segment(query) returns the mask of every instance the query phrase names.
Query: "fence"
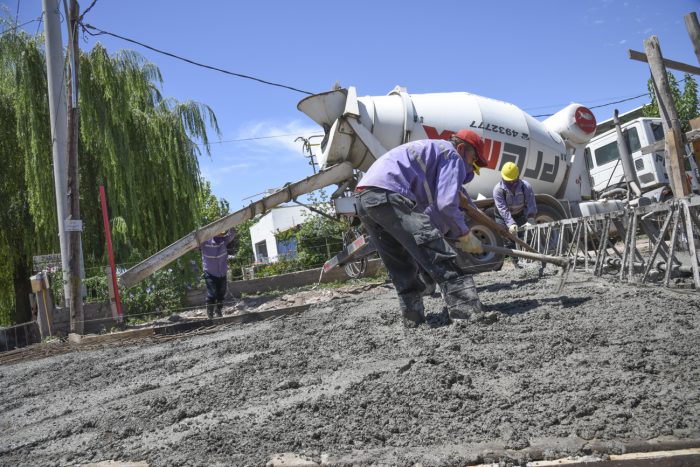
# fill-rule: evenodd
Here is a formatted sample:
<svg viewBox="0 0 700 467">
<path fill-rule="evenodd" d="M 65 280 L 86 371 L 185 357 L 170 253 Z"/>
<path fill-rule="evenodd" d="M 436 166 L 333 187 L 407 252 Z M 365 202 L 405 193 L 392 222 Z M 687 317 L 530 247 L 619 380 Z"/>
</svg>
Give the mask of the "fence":
<svg viewBox="0 0 700 467">
<path fill-rule="evenodd" d="M 700 196 L 692 196 L 668 202 L 552 222 L 524 228 L 525 239 L 529 245 L 541 253 L 552 254 L 569 258 L 573 269 L 580 268 L 597 276 L 605 274 L 617 276 L 620 280 L 642 284 L 652 282 L 660 283 L 667 287 L 682 287 L 693 286 L 700 291 L 700 265 L 698 261 L 698 248 L 700 244 Z M 690 278 L 692 282 L 683 281 L 682 278 Z"/>
<path fill-rule="evenodd" d="M 41 341 L 38 325 L 33 321 L 0 329 L 0 352 L 5 351 L 13 350 L 17 348 L 24 347 Z"/>
</svg>

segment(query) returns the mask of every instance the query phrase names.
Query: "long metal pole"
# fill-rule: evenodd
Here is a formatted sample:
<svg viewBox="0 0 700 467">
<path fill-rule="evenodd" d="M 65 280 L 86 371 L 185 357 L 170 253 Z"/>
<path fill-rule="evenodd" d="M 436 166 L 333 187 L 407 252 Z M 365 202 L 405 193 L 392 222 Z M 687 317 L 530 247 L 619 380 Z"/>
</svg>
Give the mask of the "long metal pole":
<svg viewBox="0 0 700 467">
<path fill-rule="evenodd" d="M 280 204 L 290 201 L 302 195 L 335 183 L 342 183 L 353 176 L 353 166 L 348 162 L 344 162 L 294 183 L 270 195 L 193 232 L 177 241 L 133 267 L 121 275 L 121 284 L 127 288 L 132 286 L 154 272 L 190 251 L 196 248 L 203 242 L 214 237 L 218 233 L 231 228 L 253 217 L 259 213 L 264 213 Z"/>
<path fill-rule="evenodd" d="M 561 267 L 569 267 L 570 261 L 566 258 L 543 254 L 520 250 L 516 250 L 508 248 L 489 245 L 482 245 L 483 251 L 491 252 L 504 255 L 515 256 L 525 259 L 554 264 Z"/>
<path fill-rule="evenodd" d="M 65 305 L 69 305 L 71 296 L 69 281 L 69 254 L 68 241 L 64 227 L 67 210 L 67 112 L 64 82 L 62 41 L 60 27 L 60 17 L 58 0 L 42 0 L 45 29 L 45 37 L 48 89 L 52 143 L 53 165 L 57 215 L 60 246 Z"/>
</svg>

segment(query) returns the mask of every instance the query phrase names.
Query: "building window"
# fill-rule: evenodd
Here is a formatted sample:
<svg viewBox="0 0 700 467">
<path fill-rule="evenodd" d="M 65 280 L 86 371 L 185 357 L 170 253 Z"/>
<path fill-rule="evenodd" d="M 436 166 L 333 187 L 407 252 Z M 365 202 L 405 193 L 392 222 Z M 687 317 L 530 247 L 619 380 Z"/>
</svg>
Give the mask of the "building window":
<svg viewBox="0 0 700 467">
<path fill-rule="evenodd" d="M 255 244 L 255 249 L 256 261 L 261 263 L 265 263 L 269 262 L 269 260 L 266 242 L 265 240 L 262 241 Z"/>
<path fill-rule="evenodd" d="M 629 153 L 632 154 L 640 150 L 641 146 L 638 134 L 637 129 L 633 127 L 631 127 L 624 133 L 625 139 Z"/>
</svg>

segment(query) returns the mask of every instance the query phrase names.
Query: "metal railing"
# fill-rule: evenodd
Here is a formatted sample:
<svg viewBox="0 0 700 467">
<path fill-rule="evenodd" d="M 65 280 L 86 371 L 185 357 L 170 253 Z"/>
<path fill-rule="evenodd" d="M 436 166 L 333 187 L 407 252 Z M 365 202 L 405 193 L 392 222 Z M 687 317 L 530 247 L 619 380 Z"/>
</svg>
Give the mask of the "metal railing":
<svg viewBox="0 0 700 467">
<path fill-rule="evenodd" d="M 695 290 L 700 290 L 700 264 L 698 260 L 698 249 L 700 245 L 700 196 L 694 195 L 687 198 L 582 217 L 539 224 L 531 227 L 523 227 L 525 241 L 540 253 L 568 257 L 572 263 L 572 270 L 579 269 L 598 275 L 615 275 L 621 280 L 633 283 L 657 283 L 669 287 L 688 287 L 691 283 Z"/>
</svg>

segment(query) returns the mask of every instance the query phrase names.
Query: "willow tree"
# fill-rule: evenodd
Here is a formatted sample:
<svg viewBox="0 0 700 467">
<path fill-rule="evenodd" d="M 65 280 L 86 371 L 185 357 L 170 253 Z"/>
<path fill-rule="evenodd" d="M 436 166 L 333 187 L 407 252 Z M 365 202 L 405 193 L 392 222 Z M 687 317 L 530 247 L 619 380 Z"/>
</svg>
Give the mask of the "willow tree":
<svg viewBox="0 0 700 467">
<path fill-rule="evenodd" d="M 131 51 L 120 51 L 112 56 L 98 43 L 91 51 L 81 54 L 79 83 L 80 89 L 80 137 L 79 144 L 81 211 L 84 227 L 82 238 L 86 267 L 103 264 L 106 255 L 99 199 L 99 185 L 106 186 L 117 259 L 121 263 L 135 261 L 160 249 L 195 228 L 199 222 L 202 199 L 199 167 L 200 145 L 209 154 L 208 128 L 219 131 L 215 115 L 208 106 L 194 102 L 181 102 L 161 96 L 162 77 L 157 67 Z M 0 258 L 14 270 L 21 264 L 20 272 L 10 279 L 6 271 L 0 272 L 0 309 L 13 302 L 17 309 L 13 321 L 21 319 L 26 304 L 17 298 L 27 291 L 31 255 L 57 252 L 59 248 L 53 182 L 45 59 L 41 39 L 21 33 L 0 35 L 0 137 L 0 155 L 4 167 L 0 174 L 0 194 L 11 197 L 13 210 L 2 213 L 0 228 Z"/>
<path fill-rule="evenodd" d="M 698 95 L 698 86 L 692 75 L 685 73 L 683 81 L 685 81 L 683 91 L 680 90 L 680 86 L 678 81 L 672 73 L 667 73 L 668 80 L 672 98 L 676 107 L 682 131 L 686 132 L 690 130 L 690 126 L 689 121 L 700 116 L 700 105 Z M 656 117 L 660 115 L 652 78 L 647 83 L 649 92 L 653 101 L 642 109 L 645 116 Z"/>
</svg>

